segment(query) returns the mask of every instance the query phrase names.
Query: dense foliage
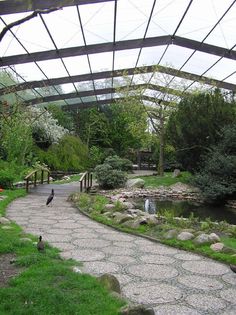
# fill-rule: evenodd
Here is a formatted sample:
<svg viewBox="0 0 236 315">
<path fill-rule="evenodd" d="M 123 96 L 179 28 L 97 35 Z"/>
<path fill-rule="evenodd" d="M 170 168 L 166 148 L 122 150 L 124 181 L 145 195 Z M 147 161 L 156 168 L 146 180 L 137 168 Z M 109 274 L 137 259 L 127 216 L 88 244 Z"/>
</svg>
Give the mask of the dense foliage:
<svg viewBox="0 0 236 315">
<path fill-rule="evenodd" d="M 223 128 L 221 135 L 221 139 L 219 143 L 211 149 L 211 151 L 206 157 L 203 169 L 200 173 L 196 175 L 194 182 L 198 187 L 202 190 L 203 194 L 208 202 L 217 203 L 223 202 L 227 199 L 236 197 L 236 124 Z"/>
<path fill-rule="evenodd" d="M 131 171 L 132 169 L 132 163 L 131 161 L 127 159 L 123 159 L 116 155 L 115 155 L 107 157 L 104 161 L 104 164 L 108 164 L 109 165 L 114 169 L 120 170 L 123 171 Z"/>
<path fill-rule="evenodd" d="M 95 175 L 97 180 L 100 187 L 106 189 L 112 189 L 124 186 L 125 183 L 127 179 L 126 173 L 123 171 L 127 171 L 132 168 L 132 164 L 129 160 L 125 159 L 123 159 L 115 155 L 116 156 L 110 156 L 105 159 L 104 164 L 97 165 L 95 169 Z"/>
<path fill-rule="evenodd" d="M 191 171 L 195 171 L 199 169 L 202 156 L 208 151 L 210 146 L 216 144 L 219 140 L 219 131 L 225 126 L 235 121 L 235 101 L 227 100 L 218 89 L 210 93 L 204 92 L 200 92 L 184 97 L 179 104 L 177 109 L 170 117 L 168 125 L 168 130 L 169 138 L 175 149 L 178 161 L 183 165 L 184 169 Z"/>
<path fill-rule="evenodd" d="M 73 171 L 81 171 L 87 168 L 88 164 L 88 151 L 87 146 L 83 144 L 81 140 L 77 137 L 72 135 L 66 135 L 62 137 L 58 144 L 51 145 L 47 151 L 38 149 L 36 149 L 36 153 L 40 160 L 50 167 L 50 169 L 54 170 Z"/>
</svg>

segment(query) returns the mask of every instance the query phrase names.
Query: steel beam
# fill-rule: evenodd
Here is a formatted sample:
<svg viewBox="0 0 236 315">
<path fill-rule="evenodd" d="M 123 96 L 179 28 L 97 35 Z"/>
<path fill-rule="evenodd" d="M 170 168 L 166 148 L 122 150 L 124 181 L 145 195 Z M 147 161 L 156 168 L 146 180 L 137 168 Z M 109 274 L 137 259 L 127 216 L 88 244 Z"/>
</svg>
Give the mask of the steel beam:
<svg viewBox="0 0 236 315">
<path fill-rule="evenodd" d="M 182 91 L 175 90 L 170 88 L 166 88 L 162 86 L 150 84 L 137 84 L 139 85 L 125 86 L 121 86 L 118 88 L 105 88 L 93 90 L 83 91 L 76 93 L 76 92 L 57 95 L 53 95 L 47 96 L 40 98 L 36 98 L 28 100 L 23 103 L 26 105 L 32 105 L 39 104 L 56 101 L 60 100 L 71 99 L 81 97 L 86 97 L 91 96 L 108 94 L 115 93 L 122 93 L 122 91 L 127 89 L 131 91 L 131 90 L 142 89 L 147 89 L 159 91 L 169 94 L 174 95 L 180 96 L 181 92 Z M 144 95 L 143 94 L 142 98 L 146 97 L 150 97 Z M 150 98 L 153 100 L 156 98 L 152 97 Z"/>
<path fill-rule="evenodd" d="M 195 74 L 163 66 L 147 66 L 143 67 L 131 68 L 117 70 L 113 71 L 104 71 L 91 74 L 85 74 L 72 76 L 68 77 L 54 78 L 49 80 L 45 80 L 24 82 L 17 85 L 13 85 L 6 87 L 0 89 L 0 96 L 2 95 L 11 93 L 28 89 L 43 88 L 48 86 L 57 85 L 76 82 L 82 82 L 94 80 L 105 79 L 115 77 L 122 77 L 124 73 L 127 75 L 149 73 L 154 71 L 163 73 L 171 75 L 185 79 L 196 81 L 213 86 L 229 90 L 236 91 L 236 85 L 231 83 L 208 78 L 204 76 L 200 76 Z"/>
<path fill-rule="evenodd" d="M 19 13 L 38 10 L 44 10 L 57 7 L 58 8 L 79 5 L 93 4 L 105 2 L 112 2 L 115 0 L 55 0 L 22 0 L 11 0 L 7 1 L 0 1 L 0 15 Z"/>
<path fill-rule="evenodd" d="M 165 36 L 160 36 L 142 39 L 136 39 L 132 40 L 120 41 L 113 43 L 105 43 L 74 47 L 66 48 L 55 50 L 44 51 L 28 54 L 24 54 L 2 57 L 0 60 L 0 66 L 7 66 L 15 64 L 20 64 L 38 61 L 42 61 L 68 57 L 86 55 L 93 54 L 116 51 L 120 51 L 130 49 L 168 45 L 172 44 L 186 48 L 196 50 L 226 58 L 236 60 L 236 51 L 227 49 L 220 47 L 208 44 L 203 43 L 189 39 L 180 37 L 173 37 L 169 35 Z"/>
</svg>

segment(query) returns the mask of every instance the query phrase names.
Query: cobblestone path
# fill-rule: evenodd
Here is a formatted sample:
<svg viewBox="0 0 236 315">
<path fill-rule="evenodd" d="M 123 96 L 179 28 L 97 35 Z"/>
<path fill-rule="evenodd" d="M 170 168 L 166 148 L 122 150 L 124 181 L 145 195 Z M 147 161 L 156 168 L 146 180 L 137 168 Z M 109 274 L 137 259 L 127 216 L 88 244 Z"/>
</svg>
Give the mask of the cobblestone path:
<svg viewBox="0 0 236 315">
<path fill-rule="evenodd" d="M 131 301 L 148 305 L 154 308 L 156 315 L 204 315 L 209 314 L 236 315 L 236 274 L 232 272 L 228 266 L 204 257 L 159 244 L 140 237 L 119 232 L 95 222 L 83 215 L 67 201 L 67 196 L 73 191 L 77 190 L 78 184 L 72 183 L 60 185 L 45 185 L 38 188 L 26 197 L 14 201 L 8 208 L 7 217 L 23 227 L 24 231 L 36 235 L 43 235 L 43 239 L 61 250 L 61 257 L 70 258 L 83 262 L 82 271 L 90 274 L 97 275 L 108 272 L 113 274 L 119 279 L 123 294 Z M 46 199 L 50 192 L 51 188 L 55 188 L 55 199 L 50 208 L 45 205 Z"/>
</svg>

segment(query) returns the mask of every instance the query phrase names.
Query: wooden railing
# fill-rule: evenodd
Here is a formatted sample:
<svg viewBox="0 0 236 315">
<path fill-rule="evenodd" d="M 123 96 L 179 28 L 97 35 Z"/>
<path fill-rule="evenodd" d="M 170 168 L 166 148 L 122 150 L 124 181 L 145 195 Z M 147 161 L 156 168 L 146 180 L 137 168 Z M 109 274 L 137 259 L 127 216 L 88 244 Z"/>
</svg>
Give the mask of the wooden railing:
<svg viewBox="0 0 236 315">
<path fill-rule="evenodd" d="M 80 192 L 86 191 L 87 192 L 92 186 L 92 182 L 93 178 L 92 177 L 92 173 L 88 172 L 84 172 L 79 181 L 80 185 Z"/>
<path fill-rule="evenodd" d="M 49 185 L 50 179 L 50 172 L 49 170 L 45 168 L 46 169 L 38 169 L 34 170 L 31 172 L 24 178 L 26 182 L 26 190 L 28 193 L 30 184 L 33 184 L 34 186 L 34 187 L 38 184 L 36 183 L 44 184 L 42 183 L 47 182 Z M 47 174 L 47 178 L 45 181 L 44 178 L 44 174 Z M 40 180 L 37 180 L 38 174 L 40 174 Z"/>
</svg>

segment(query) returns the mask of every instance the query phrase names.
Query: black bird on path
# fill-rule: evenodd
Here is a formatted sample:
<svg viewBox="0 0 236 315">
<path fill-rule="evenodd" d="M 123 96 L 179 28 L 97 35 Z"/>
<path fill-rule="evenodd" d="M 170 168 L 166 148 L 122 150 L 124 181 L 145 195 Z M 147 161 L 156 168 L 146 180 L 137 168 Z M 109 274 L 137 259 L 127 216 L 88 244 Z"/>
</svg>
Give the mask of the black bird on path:
<svg viewBox="0 0 236 315">
<path fill-rule="evenodd" d="M 54 189 L 52 189 L 51 193 L 48 198 L 46 202 L 46 205 L 49 205 L 52 201 L 54 197 Z"/>
<path fill-rule="evenodd" d="M 45 247 L 45 245 L 43 241 L 42 240 L 42 236 L 39 236 L 39 240 L 37 244 L 37 247 L 38 251 L 44 251 Z"/>
</svg>

